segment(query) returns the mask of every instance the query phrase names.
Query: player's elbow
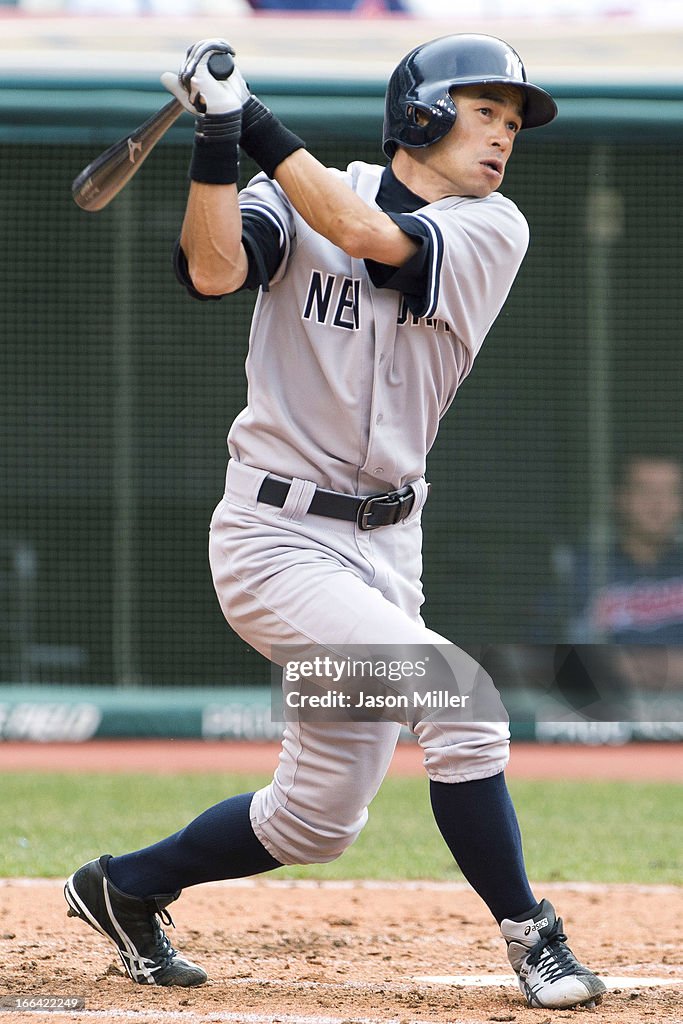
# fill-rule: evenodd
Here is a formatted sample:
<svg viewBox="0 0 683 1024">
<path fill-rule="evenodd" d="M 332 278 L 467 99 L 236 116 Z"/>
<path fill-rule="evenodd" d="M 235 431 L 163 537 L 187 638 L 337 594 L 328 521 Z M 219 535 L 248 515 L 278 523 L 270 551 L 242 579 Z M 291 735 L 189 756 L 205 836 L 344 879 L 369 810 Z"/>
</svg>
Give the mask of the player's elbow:
<svg viewBox="0 0 683 1024">
<path fill-rule="evenodd" d="M 358 215 L 357 211 L 344 210 L 330 215 L 325 233 L 330 240 L 352 258 L 362 259 L 368 255 L 368 250 L 371 246 L 373 234 L 377 232 L 377 226 L 371 216 Z M 367 214 L 371 214 L 370 209 Z"/>
<path fill-rule="evenodd" d="M 215 268 L 201 264 L 195 265 L 190 259 L 188 269 L 193 286 L 200 294 L 208 296 L 216 296 L 228 294 L 236 291 L 243 285 L 245 278 L 245 272 L 235 267 L 227 267 Z"/>
<path fill-rule="evenodd" d="M 340 241 L 338 243 L 345 253 L 352 258 L 362 259 L 368 256 L 372 243 L 372 228 L 364 221 L 355 219 L 345 223 L 339 234 Z"/>
<path fill-rule="evenodd" d="M 342 247 L 345 253 L 353 259 L 365 259 L 368 255 L 368 251 L 367 240 L 363 238 L 357 238 L 346 242 Z"/>
<path fill-rule="evenodd" d="M 368 216 L 347 220 L 342 235 L 342 240 L 337 243 L 352 259 L 370 259 L 391 265 L 400 266 L 412 253 L 416 247 L 415 243 L 397 227 L 397 226 L 386 214 L 368 210 Z"/>
<path fill-rule="evenodd" d="M 246 252 L 241 244 L 235 252 L 228 248 L 221 249 L 214 245 L 207 246 L 201 238 L 198 243 L 191 235 L 182 234 L 176 261 L 176 272 L 180 271 L 180 277 L 187 276 L 192 287 L 200 295 L 208 297 L 217 297 L 237 291 L 242 287 L 246 279 L 248 270 L 248 261 Z"/>
</svg>

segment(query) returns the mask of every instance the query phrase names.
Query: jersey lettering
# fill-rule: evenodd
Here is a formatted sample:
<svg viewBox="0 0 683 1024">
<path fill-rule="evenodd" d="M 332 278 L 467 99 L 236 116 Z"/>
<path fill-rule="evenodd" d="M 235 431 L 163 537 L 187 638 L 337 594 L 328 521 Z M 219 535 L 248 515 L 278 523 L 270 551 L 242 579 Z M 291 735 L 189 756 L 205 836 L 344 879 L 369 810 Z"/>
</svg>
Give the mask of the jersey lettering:
<svg viewBox="0 0 683 1024">
<path fill-rule="evenodd" d="M 330 304 L 335 278 L 333 274 L 326 274 L 324 288 L 321 272 L 313 270 L 311 276 L 308 293 L 303 314 L 303 319 L 307 320 L 311 319 L 314 305 L 316 310 L 316 318 L 318 323 L 325 323 Z"/>
<path fill-rule="evenodd" d="M 411 326 L 425 326 L 441 332 L 451 332 L 450 326 L 446 321 L 435 318 L 421 318 L 410 312 L 405 297 L 402 297 L 397 320 L 397 325 L 402 326 L 407 323 Z"/>
<path fill-rule="evenodd" d="M 332 273 L 323 275 L 320 271 L 312 270 L 311 277 L 302 316 L 304 320 L 315 319 L 318 324 L 330 323 L 334 326 L 349 330 L 360 330 L 360 280 L 346 277 L 340 278 Z M 336 292 L 336 302 L 332 302 Z"/>
<path fill-rule="evenodd" d="M 340 327 L 353 330 L 358 330 L 360 325 L 359 319 L 360 311 L 360 280 L 344 278 L 340 292 L 334 319 L 334 325 Z M 346 318 L 345 313 L 349 309 L 351 313 L 351 319 Z"/>
</svg>

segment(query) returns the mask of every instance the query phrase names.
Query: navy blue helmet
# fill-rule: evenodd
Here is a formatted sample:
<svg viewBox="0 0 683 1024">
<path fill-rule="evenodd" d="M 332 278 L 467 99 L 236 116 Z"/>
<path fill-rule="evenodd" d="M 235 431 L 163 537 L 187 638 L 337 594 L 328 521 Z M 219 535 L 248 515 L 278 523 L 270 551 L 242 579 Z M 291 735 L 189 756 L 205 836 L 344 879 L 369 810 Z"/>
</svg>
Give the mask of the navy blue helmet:
<svg viewBox="0 0 683 1024">
<path fill-rule="evenodd" d="M 518 53 L 503 40 L 484 34 L 456 34 L 438 38 L 415 48 L 402 59 L 390 77 L 386 95 L 383 137 L 383 148 L 386 155 L 392 157 L 398 145 L 414 148 L 426 147 L 444 137 L 455 123 L 457 112 L 450 93 L 452 87 L 490 83 L 502 83 L 518 87 L 523 92 L 524 104 L 522 128 L 531 128 L 550 123 L 557 114 L 557 107 L 551 96 L 543 89 L 528 82 L 524 65 Z"/>
</svg>

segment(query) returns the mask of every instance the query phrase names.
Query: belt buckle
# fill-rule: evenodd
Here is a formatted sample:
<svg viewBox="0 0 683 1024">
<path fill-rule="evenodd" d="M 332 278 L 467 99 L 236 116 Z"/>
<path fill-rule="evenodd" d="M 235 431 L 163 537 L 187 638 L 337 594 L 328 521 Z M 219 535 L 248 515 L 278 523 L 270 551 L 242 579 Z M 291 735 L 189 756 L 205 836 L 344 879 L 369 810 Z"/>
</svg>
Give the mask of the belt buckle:
<svg viewBox="0 0 683 1024">
<path fill-rule="evenodd" d="M 410 511 L 415 497 L 415 492 L 409 487 L 405 493 L 394 491 L 367 497 L 360 506 L 357 515 L 357 525 L 361 531 L 372 531 L 386 525 L 394 525 L 406 518 Z M 373 513 L 374 506 L 379 504 L 397 509 L 397 514 L 391 522 L 373 524 L 368 521 Z"/>
<path fill-rule="evenodd" d="M 379 528 L 384 524 L 370 524 L 369 519 L 372 514 L 374 505 L 386 500 L 387 494 L 379 494 L 381 495 L 370 496 L 364 499 L 359 507 L 356 520 L 358 526 L 361 531 L 371 531 Z"/>
</svg>

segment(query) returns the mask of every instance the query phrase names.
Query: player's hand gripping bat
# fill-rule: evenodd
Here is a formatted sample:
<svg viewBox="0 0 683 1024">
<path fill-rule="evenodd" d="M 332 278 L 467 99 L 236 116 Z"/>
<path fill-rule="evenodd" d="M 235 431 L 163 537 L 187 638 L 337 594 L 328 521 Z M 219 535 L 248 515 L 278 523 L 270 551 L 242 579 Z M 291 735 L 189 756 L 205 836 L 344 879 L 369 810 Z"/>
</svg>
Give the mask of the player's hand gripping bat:
<svg viewBox="0 0 683 1024">
<path fill-rule="evenodd" d="M 73 199 L 80 208 L 89 212 L 96 212 L 106 207 L 136 173 L 156 144 L 183 112 L 184 108 L 176 98 L 165 105 L 131 133 L 115 142 L 82 170 L 72 183 Z M 215 79 L 227 80 L 235 66 L 229 53 L 214 53 L 209 60 L 209 68 Z"/>
</svg>

